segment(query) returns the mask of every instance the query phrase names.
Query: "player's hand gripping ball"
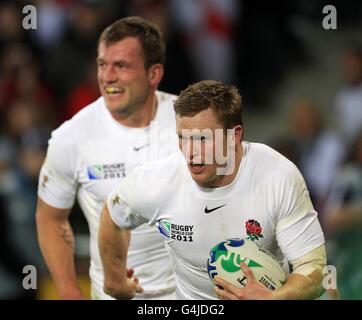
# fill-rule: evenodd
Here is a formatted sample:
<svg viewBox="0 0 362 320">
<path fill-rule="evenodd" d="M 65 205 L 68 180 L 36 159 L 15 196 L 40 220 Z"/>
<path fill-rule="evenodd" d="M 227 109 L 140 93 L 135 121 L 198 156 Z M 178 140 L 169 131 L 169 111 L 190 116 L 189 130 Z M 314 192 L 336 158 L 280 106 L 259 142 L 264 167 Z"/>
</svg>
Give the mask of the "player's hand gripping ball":
<svg viewBox="0 0 362 320">
<path fill-rule="evenodd" d="M 286 274 L 275 257 L 251 240 L 245 239 L 228 239 L 218 244 L 211 249 L 209 258 L 207 264 L 208 274 L 212 281 L 216 275 L 229 282 L 236 287 L 241 288 L 245 287 L 247 280 L 243 272 L 240 268 L 240 263 L 243 262 L 251 269 L 256 279 L 268 288 L 272 290 L 280 288 L 286 281 Z"/>
</svg>

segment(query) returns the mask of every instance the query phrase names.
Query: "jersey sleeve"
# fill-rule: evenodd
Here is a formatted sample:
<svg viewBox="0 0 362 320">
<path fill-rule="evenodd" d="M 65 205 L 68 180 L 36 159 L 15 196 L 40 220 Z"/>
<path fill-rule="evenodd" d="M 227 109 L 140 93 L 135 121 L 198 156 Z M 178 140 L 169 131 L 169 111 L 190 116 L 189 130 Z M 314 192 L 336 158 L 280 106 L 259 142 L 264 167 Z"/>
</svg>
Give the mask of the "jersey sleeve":
<svg viewBox="0 0 362 320">
<path fill-rule="evenodd" d="M 143 210 L 144 205 L 141 198 L 143 193 L 142 188 L 135 183 L 137 172 L 135 169 L 132 174 L 127 177 L 121 182 L 119 186 L 110 193 L 107 198 L 107 206 L 111 217 L 115 224 L 124 229 L 133 229 L 149 221 L 149 217 L 147 217 L 147 211 L 152 211 L 151 206 Z"/>
<path fill-rule="evenodd" d="M 298 169 L 295 167 L 285 175 L 279 178 L 275 184 L 275 194 L 277 205 L 277 212 L 276 237 L 279 247 L 288 261 L 296 259 L 308 253 L 318 247 L 324 244 L 324 236 L 319 222 L 317 213 L 314 209 L 304 180 Z"/>
<path fill-rule="evenodd" d="M 54 135 L 49 141 L 47 155 L 40 172 L 38 186 L 38 195 L 43 201 L 52 206 L 57 208 L 64 209 L 71 208 L 74 204 L 76 192 L 78 185 L 75 163 L 76 160 L 74 146 L 61 137 L 54 138 Z"/>
</svg>

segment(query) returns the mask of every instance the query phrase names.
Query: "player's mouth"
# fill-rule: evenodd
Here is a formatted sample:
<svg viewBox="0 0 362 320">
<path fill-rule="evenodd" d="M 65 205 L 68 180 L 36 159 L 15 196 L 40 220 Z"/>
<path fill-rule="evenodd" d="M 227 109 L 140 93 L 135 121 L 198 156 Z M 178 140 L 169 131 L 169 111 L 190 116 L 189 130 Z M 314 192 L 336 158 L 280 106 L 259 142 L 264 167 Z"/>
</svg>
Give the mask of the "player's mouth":
<svg viewBox="0 0 362 320">
<path fill-rule="evenodd" d="M 189 166 L 191 172 L 195 174 L 199 174 L 203 172 L 206 166 L 204 165 L 206 164 L 196 164 L 190 163 Z"/>
<path fill-rule="evenodd" d="M 107 95 L 108 96 L 113 96 L 111 97 L 119 96 L 125 92 L 126 91 L 122 88 L 113 86 L 108 86 L 104 88 Z"/>
</svg>

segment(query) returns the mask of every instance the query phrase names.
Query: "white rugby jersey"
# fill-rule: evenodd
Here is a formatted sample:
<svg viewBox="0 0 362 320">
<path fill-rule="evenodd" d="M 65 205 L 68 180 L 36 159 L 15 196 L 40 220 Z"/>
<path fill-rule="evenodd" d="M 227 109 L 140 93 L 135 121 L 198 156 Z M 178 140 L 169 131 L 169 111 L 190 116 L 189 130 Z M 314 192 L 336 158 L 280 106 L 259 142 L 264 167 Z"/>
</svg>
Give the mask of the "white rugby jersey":
<svg viewBox="0 0 362 320">
<path fill-rule="evenodd" d="M 207 262 L 210 250 L 216 244 L 229 238 L 242 237 L 250 238 L 272 253 L 281 261 L 285 258 L 289 261 L 298 258 L 323 244 L 324 237 L 303 178 L 294 164 L 272 149 L 262 144 L 243 142 L 244 154 L 241 161 L 237 176 L 231 184 L 218 188 L 202 188 L 193 181 L 180 151 L 164 159 L 146 164 L 138 168 L 122 182 L 120 186 L 108 196 L 107 204 L 112 218 L 119 227 L 130 229 L 145 223 L 157 226 L 166 243 L 176 274 L 176 294 L 179 299 L 216 299 L 212 284 L 207 272 Z M 120 202 L 112 201 L 118 195 Z"/>
<path fill-rule="evenodd" d="M 50 140 L 46 159 L 40 172 L 38 192 L 39 197 L 48 204 L 57 208 L 69 208 L 73 206 L 76 196 L 88 222 L 90 233 L 90 254 L 91 258 L 90 275 L 92 286 L 102 293 L 103 283 L 103 270 L 98 248 L 98 231 L 100 214 L 108 194 L 137 166 L 145 162 L 167 156 L 177 149 L 177 141 L 175 115 L 173 104 L 176 96 L 157 91 L 158 106 L 155 117 L 148 128 L 131 128 L 123 126 L 114 120 L 107 108 L 102 97 L 82 110 L 70 120 L 66 122 L 53 132 Z M 162 294 L 162 291 L 168 292 L 175 287 L 171 264 L 163 242 L 156 228 L 145 225 L 132 232 L 127 266 L 135 269 L 135 274 L 143 284 L 145 291 L 144 297 Z"/>
</svg>

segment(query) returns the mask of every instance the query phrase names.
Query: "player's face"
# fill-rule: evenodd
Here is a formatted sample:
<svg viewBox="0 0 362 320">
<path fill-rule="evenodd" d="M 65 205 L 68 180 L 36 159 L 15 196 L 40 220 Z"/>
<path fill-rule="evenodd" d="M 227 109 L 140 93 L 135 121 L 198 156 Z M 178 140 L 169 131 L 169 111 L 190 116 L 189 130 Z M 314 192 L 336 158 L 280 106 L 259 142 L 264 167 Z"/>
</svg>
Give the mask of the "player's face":
<svg viewBox="0 0 362 320">
<path fill-rule="evenodd" d="M 145 68 L 142 48 L 138 39 L 134 37 L 127 37 L 118 42 L 107 45 L 103 42 L 99 45 L 97 61 L 98 69 L 98 82 L 101 93 L 105 100 L 106 105 L 111 112 L 121 116 L 127 116 L 142 107 L 152 91 L 151 85 L 149 79 L 149 74 Z"/>
<path fill-rule="evenodd" d="M 219 159 L 224 156 L 229 148 L 223 127 L 219 122 L 211 109 L 207 109 L 199 113 L 192 117 L 177 117 L 177 131 L 179 138 L 179 146 L 188 164 L 188 168 L 194 181 L 203 187 L 218 187 L 223 185 L 224 176 L 218 174 L 217 169 L 225 166 L 225 163 L 220 163 Z"/>
</svg>

